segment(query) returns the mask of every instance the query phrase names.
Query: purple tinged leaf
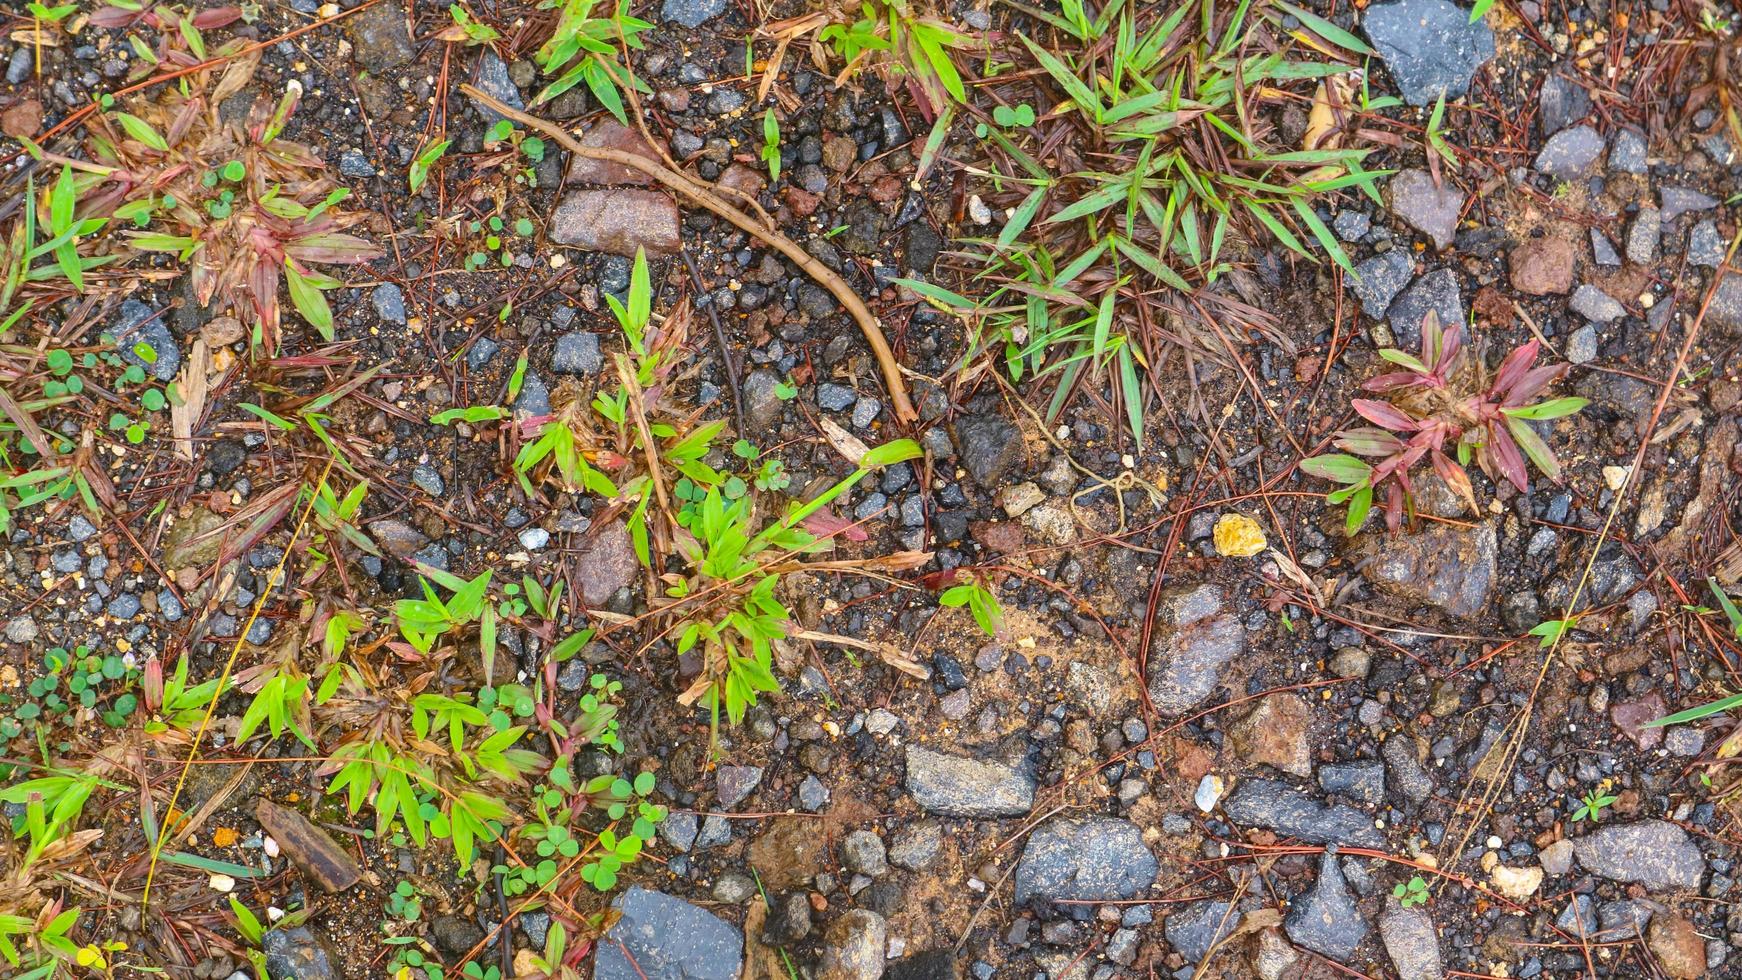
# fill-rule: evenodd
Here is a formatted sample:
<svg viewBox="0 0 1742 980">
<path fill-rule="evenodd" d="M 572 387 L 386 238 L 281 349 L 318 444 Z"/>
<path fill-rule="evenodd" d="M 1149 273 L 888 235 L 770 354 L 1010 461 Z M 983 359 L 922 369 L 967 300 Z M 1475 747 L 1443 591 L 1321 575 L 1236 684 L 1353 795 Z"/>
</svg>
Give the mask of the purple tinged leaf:
<svg viewBox="0 0 1742 980">
<path fill-rule="evenodd" d="M 1510 391 L 1522 381 L 1536 360 L 1540 347 L 1540 342 L 1534 339 L 1510 352 L 1503 362 L 1495 377 L 1491 395 L 1498 395 Z"/>
<path fill-rule="evenodd" d="M 1487 428 L 1489 437 L 1487 445 L 1488 453 L 1500 475 L 1510 481 L 1521 492 L 1528 492 L 1528 476 L 1525 460 L 1516 442 L 1503 426 L 1491 425 Z"/>
<path fill-rule="evenodd" d="M 1516 407 L 1524 404 L 1544 390 L 1564 373 L 1567 365 L 1545 365 L 1528 370 L 1510 391 L 1505 392 L 1502 402 L 1503 407 Z"/>
<path fill-rule="evenodd" d="M 1537 433 L 1530 427 L 1529 423 L 1521 419 L 1508 417 L 1506 421 L 1506 428 L 1519 447 L 1540 472 L 1556 483 L 1561 482 L 1561 469 L 1552 451 Z"/>
<path fill-rule="evenodd" d="M 1374 457 L 1386 457 L 1403 451 L 1405 443 L 1390 432 L 1383 429 L 1363 427 L 1343 431 L 1339 433 L 1335 444 L 1340 448 L 1360 455 Z"/>
<path fill-rule="evenodd" d="M 1386 429 L 1407 432 L 1414 432 L 1420 428 L 1420 423 L 1402 410 L 1387 402 L 1365 399 L 1353 399 L 1350 406 L 1364 418 Z"/>
</svg>

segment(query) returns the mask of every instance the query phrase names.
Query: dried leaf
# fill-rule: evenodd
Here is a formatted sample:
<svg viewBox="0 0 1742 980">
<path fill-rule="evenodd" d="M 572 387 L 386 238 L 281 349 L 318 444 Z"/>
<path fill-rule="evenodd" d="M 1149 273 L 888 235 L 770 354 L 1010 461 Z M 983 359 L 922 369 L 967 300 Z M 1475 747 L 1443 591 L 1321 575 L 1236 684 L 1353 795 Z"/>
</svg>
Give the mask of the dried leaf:
<svg viewBox="0 0 1742 980">
<path fill-rule="evenodd" d="M 195 459 L 193 446 L 191 441 L 195 424 L 203 416 L 208 392 L 207 377 L 211 370 L 211 351 L 202 337 L 193 341 L 189 359 L 183 366 L 176 382 L 181 401 L 170 405 L 171 428 L 177 454 L 189 462 Z"/>
</svg>

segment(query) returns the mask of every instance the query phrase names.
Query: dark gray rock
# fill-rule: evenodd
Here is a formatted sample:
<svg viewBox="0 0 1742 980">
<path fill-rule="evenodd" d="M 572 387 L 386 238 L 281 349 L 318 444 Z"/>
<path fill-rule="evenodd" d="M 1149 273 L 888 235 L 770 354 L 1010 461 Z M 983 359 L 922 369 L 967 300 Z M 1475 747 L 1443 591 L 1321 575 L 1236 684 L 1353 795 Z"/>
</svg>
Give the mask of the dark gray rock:
<svg viewBox="0 0 1742 980">
<path fill-rule="evenodd" d="M 1542 173 L 1564 180 L 1573 180 L 1592 170 L 1601 156 L 1605 146 L 1603 139 L 1594 128 L 1588 125 L 1578 125 L 1556 132 L 1545 143 L 1535 161 L 1535 169 Z"/>
<path fill-rule="evenodd" d="M 910 744 L 906 750 L 906 788 L 924 810 L 938 815 L 979 818 L 1019 816 L 1028 814 L 1033 804 L 1035 781 L 1030 767 L 1025 761 L 1013 762 L 985 761 L 947 754 Z"/>
<path fill-rule="evenodd" d="M 637 886 L 630 888 L 612 903 L 622 916 L 597 945 L 593 969 L 593 980 L 737 980 L 744 946 L 739 931 L 721 919 L 681 899 Z"/>
<path fill-rule="evenodd" d="M 828 805 L 831 795 L 829 789 L 813 774 L 808 774 L 801 783 L 798 790 L 798 796 L 800 807 L 808 812 L 820 812 Z"/>
<path fill-rule="evenodd" d="M 342 973 L 338 968 L 339 958 L 330 951 L 325 942 L 306 926 L 300 926 L 290 929 L 271 929 L 262 936 L 261 947 L 265 955 L 266 971 L 273 977 L 293 977 L 299 980 L 340 980 Z"/>
<path fill-rule="evenodd" d="M 1388 768 L 1391 782 L 1413 803 L 1420 804 L 1432 795 L 1435 785 L 1432 775 L 1420 762 L 1412 739 L 1402 734 L 1397 734 L 1386 740 L 1381 747 L 1381 753 Z"/>
<path fill-rule="evenodd" d="M 1355 762 L 1326 764 L 1319 767 L 1318 778 L 1320 785 L 1326 792 L 1343 796 L 1361 803 L 1376 805 L 1384 801 L 1385 779 L 1385 768 L 1382 762 L 1375 760 L 1360 760 Z"/>
<path fill-rule="evenodd" d="M 1414 106 L 1432 105 L 1443 93 L 1450 102 L 1465 93 L 1476 70 L 1496 54 L 1495 35 L 1485 22 L 1470 23 L 1467 10 L 1446 0 L 1401 0 L 1370 6 L 1363 15 L 1362 27 L 1406 100 Z"/>
<path fill-rule="evenodd" d="M 1689 263 L 1697 266 L 1716 267 L 1722 262 L 1727 244 L 1720 234 L 1714 221 L 1710 219 L 1699 221 L 1690 231 L 1686 250 Z"/>
<path fill-rule="evenodd" d="M 1619 172 L 1641 175 L 1647 173 L 1647 144 L 1642 134 L 1632 128 L 1623 128 L 1614 134 L 1609 156 L 1609 167 Z"/>
<path fill-rule="evenodd" d="M 1430 915 L 1425 909 L 1418 907 L 1405 908 L 1395 902 L 1387 902 L 1379 924 L 1382 942 L 1401 980 L 1441 980 L 1443 973 L 1437 933 Z"/>
<path fill-rule="evenodd" d="M 1296 897 L 1284 922 L 1284 929 L 1290 939 L 1298 945 L 1340 962 L 1349 960 L 1370 930 L 1347 887 L 1333 846 L 1329 846 L 1321 858 L 1319 875 L 1314 885 L 1306 894 Z"/>
<path fill-rule="evenodd" d="M 668 23 L 675 23 L 690 29 L 695 29 L 725 12 L 728 7 L 727 0 L 664 0 L 661 10 L 661 19 Z"/>
<path fill-rule="evenodd" d="M 1593 258 L 1597 265 L 1609 267 L 1619 266 L 1621 262 L 1621 257 L 1614 245 L 1603 232 L 1594 227 L 1590 231 Z"/>
<path fill-rule="evenodd" d="M 1645 820 L 1626 824 L 1610 824 L 1574 841 L 1575 853 L 1581 866 L 1596 875 L 1622 882 L 1637 882 L 1654 891 L 1682 890 L 1697 891 L 1705 872 L 1705 863 L 1699 849 L 1686 832 L 1674 824 L 1659 820 Z"/>
<path fill-rule="evenodd" d="M 449 955 L 463 955 L 469 952 L 485 938 L 485 933 L 476 923 L 456 915 L 441 915 L 431 921 L 430 928 L 432 938 L 437 948 Z"/>
<path fill-rule="evenodd" d="M 918 872 L 928 870 L 935 862 L 941 849 L 942 837 L 942 826 L 936 821 L 927 820 L 906 826 L 897 832 L 889 848 L 888 856 L 891 863 L 906 870 Z"/>
<path fill-rule="evenodd" d="M 486 336 L 482 336 L 476 339 L 467 351 L 466 358 L 468 368 L 473 371 L 482 371 L 488 366 L 500 349 L 500 344 L 492 338 Z"/>
<path fill-rule="evenodd" d="M 397 0 L 392 0 L 363 9 L 346 20 L 346 28 L 353 46 L 353 56 L 356 64 L 367 72 L 378 74 L 410 62 L 415 55 L 405 6 Z"/>
<path fill-rule="evenodd" d="M 858 399 L 858 393 L 850 386 L 827 382 L 818 384 L 816 398 L 818 407 L 826 411 L 841 412 L 851 408 Z"/>
<path fill-rule="evenodd" d="M 777 389 L 781 382 L 779 377 L 766 370 L 756 370 L 746 377 L 742 387 L 747 423 L 760 429 L 767 429 L 777 424 L 784 409 L 784 404 L 778 395 Z"/>
<path fill-rule="evenodd" d="M 524 377 L 520 392 L 514 402 L 513 409 L 517 418 L 527 418 L 548 415 L 552 412 L 548 387 L 539 375 L 529 372 Z"/>
<path fill-rule="evenodd" d="M 1240 913 L 1231 911 L 1230 903 L 1218 901 L 1200 901 L 1168 915 L 1163 922 L 1164 935 L 1170 945 L 1190 963 L 1199 963 L 1217 943 L 1231 934 L 1241 919 Z"/>
<path fill-rule="evenodd" d="M 1005 474 L 1024 460 L 1026 454 L 1022 435 L 1019 429 L 1005 418 L 994 415 L 968 415 L 958 419 L 954 426 L 955 442 L 962 465 L 976 482 L 987 489 L 996 489 Z"/>
<path fill-rule="evenodd" d="M 716 772 L 717 802 L 724 807 L 732 807 L 746 799 L 760 783 L 763 775 L 763 767 L 726 765 L 720 767 Z"/>
<path fill-rule="evenodd" d="M 393 283 L 382 283 L 371 292 L 371 302 L 378 315 L 388 323 L 403 325 L 407 322 L 407 317 L 403 293 L 400 287 Z"/>
<path fill-rule="evenodd" d="M 1719 271 L 1718 275 L 1722 277 L 1714 292 L 1707 311 L 1707 322 L 1732 334 L 1742 333 L 1742 274 Z"/>
<path fill-rule="evenodd" d="M 1357 277 L 1348 284 L 1361 302 L 1363 310 L 1370 318 L 1383 319 L 1396 296 L 1408 285 L 1413 274 L 1413 260 L 1405 249 L 1395 248 L 1365 260 L 1355 267 Z"/>
<path fill-rule="evenodd" d="M 1599 343 L 1596 328 L 1589 323 L 1573 332 L 1568 338 L 1566 348 L 1566 357 L 1568 362 L 1575 365 L 1586 364 L 1596 359 L 1599 352 Z"/>
<path fill-rule="evenodd" d="M 476 68 L 476 84 L 479 89 L 498 101 L 516 110 L 524 110 L 524 105 L 520 91 L 511 78 L 508 67 L 490 47 L 484 46 Z M 478 110 L 487 128 L 504 117 L 494 111 L 479 105 Z"/>
<path fill-rule="evenodd" d="M 1366 236 L 1371 228 L 1371 219 L 1366 213 L 1354 210 L 1343 210 L 1338 212 L 1333 221 L 1333 228 L 1339 239 L 1345 242 L 1355 242 Z"/>
<path fill-rule="evenodd" d="M 181 363 L 181 356 L 176 341 L 163 321 L 152 308 L 136 300 L 129 299 L 122 304 L 113 333 L 122 357 L 127 363 L 139 366 L 149 375 L 161 382 L 168 382 L 174 379 Z M 151 351 L 155 359 L 150 362 L 138 352 L 141 345 Z"/>
<path fill-rule="evenodd" d="M 596 375 L 602 367 L 602 356 L 598 334 L 578 331 L 564 334 L 558 338 L 552 353 L 551 366 L 552 372 L 571 375 Z"/>
<path fill-rule="evenodd" d="M 1539 123 L 1544 134 L 1555 133 L 1584 117 L 1591 109 L 1591 100 L 1584 87 L 1576 81 L 1556 73 L 1545 78 L 1539 93 Z"/>
<path fill-rule="evenodd" d="M 887 850 L 883 841 L 873 830 L 858 830 L 850 833 L 841 841 L 841 852 L 843 863 L 849 870 L 875 878 L 888 874 Z"/>
<path fill-rule="evenodd" d="M 11 85 L 19 85 L 29 78 L 32 72 L 34 64 L 33 47 L 28 45 L 19 45 L 13 52 L 8 63 L 6 78 Z"/>
<path fill-rule="evenodd" d="M 1378 848 L 1384 846 L 1385 839 L 1370 817 L 1347 806 L 1326 806 L 1307 794 L 1283 783 L 1263 778 L 1248 778 L 1240 781 L 1235 790 L 1223 803 L 1224 812 L 1234 823 L 1272 829 L 1283 835 L 1296 837 L 1308 843 Z"/>
<path fill-rule="evenodd" d="M 1159 618 L 1160 630 L 1148 661 L 1147 682 L 1150 698 L 1158 712 L 1174 718 L 1198 706 L 1216 691 L 1223 669 L 1246 648 L 1245 628 L 1234 610 L 1223 611 L 1223 594 L 1218 586 L 1206 584 L 1167 593 L 1162 599 Z"/>
<path fill-rule="evenodd" d="M 1593 899 L 1589 895 L 1579 894 L 1567 905 L 1556 919 L 1556 927 L 1581 940 L 1593 937 L 1599 932 L 1600 926 Z"/>
<path fill-rule="evenodd" d="M 1444 249 L 1452 242 L 1464 200 L 1464 194 L 1450 181 L 1436 187 L 1429 172 L 1421 169 L 1406 169 L 1393 176 L 1386 187 L 1392 213 L 1431 239 L 1436 249 Z"/>
<path fill-rule="evenodd" d="M 1155 879 L 1159 863 L 1143 842 L 1141 831 L 1128 820 L 1109 817 L 1070 818 L 1056 817 L 1031 833 L 1015 872 L 1014 903 L 1021 908 L 1038 899 L 1049 905 L 1056 902 L 1086 903 L 1129 899 L 1144 893 Z M 1093 907 L 1086 904 L 1057 905 L 1058 912 L 1083 921 L 1092 917 Z"/>
<path fill-rule="evenodd" d="M 1718 206 L 1718 200 L 1705 194 L 1689 188 L 1677 187 L 1664 187 L 1659 191 L 1661 222 L 1668 223 L 1685 213 L 1710 210 Z"/>
<path fill-rule="evenodd" d="M 1644 206 L 1639 211 L 1629 228 L 1626 244 L 1626 254 L 1629 261 L 1641 265 L 1647 265 L 1655 260 L 1661 232 L 1661 213 L 1656 207 Z"/>
<path fill-rule="evenodd" d="M 689 812 L 673 811 L 658 826 L 658 835 L 680 853 L 688 852 L 693 846 L 698 835 L 699 823 L 697 815 Z"/>
<path fill-rule="evenodd" d="M 339 168 L 340 174 L 347 177 L 358 178 L 366 178 L 376 176 L 377 172 L 367 156 L 358 150 L 348 149 L 341 154 Z"/>
<path fill-rule="evenodd" d="M 413 468 L 411 476 L 412 483 L 420 489 L 429 494 L 436 497 L 441 497 L 445 491 L 445 483 L 439 472 L 429 465 L 419 465 Z"/>
<path fill-rule="evenodd" d="M 1421 324 L 1428 310 L 1432 309 L 1438 313 L 1442 325 L 1465 322 L 1460 283 L 1455 271 L 1449 268 L 1442 268 L 1424 274 L 1394 301 L 1388 313 L 1389 323 L 1396 342 L 1402 348 L 1411 352 L 1419 350 L 1421 342 Z"/>
</svg>

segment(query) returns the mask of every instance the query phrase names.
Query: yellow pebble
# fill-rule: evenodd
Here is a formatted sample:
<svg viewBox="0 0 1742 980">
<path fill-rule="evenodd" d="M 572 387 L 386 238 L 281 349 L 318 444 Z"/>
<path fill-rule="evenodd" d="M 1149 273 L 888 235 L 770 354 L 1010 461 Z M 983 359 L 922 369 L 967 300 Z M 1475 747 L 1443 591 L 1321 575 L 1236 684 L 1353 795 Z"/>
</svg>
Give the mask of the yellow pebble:
<svg viewBox="0 0 1742 980">
<path fill-rule="evenodd" d="M 1219 518 L 1214 528 L 1214 542 L 1219 554 L 1231 557 L 1251 557 L 1264 551 L 1267 546 L 1265 535 L 1256 521 L 1239 513 L 1228 513 Z"/>
</svg>

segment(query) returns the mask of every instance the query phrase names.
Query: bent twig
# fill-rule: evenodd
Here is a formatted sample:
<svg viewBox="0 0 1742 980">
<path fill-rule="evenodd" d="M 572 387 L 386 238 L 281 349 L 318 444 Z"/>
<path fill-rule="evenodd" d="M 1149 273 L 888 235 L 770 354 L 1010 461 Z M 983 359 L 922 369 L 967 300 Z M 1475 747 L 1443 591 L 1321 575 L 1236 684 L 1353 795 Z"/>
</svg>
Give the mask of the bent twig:
<svg viewBox="0 0 1742 980">
<path fill-rule="evenodd" d="M 562 127 L 507 106 L 469 84 L 461 84 L 460 91 L 504 117 L 548 135 L 574 155 L 618 164 L 641 172 L 672 191 L 719 216 L 778 251 L 826 289 L 848 310 L 860 327 L 878 363 L 898 420 L 910 422 L 918 419 L 895 357 L 877 319 L 846 281 L 780 233 L 766 227 L 687 176 L 639 154 L 612 149 L 584 147 Z"/>
</svg>

